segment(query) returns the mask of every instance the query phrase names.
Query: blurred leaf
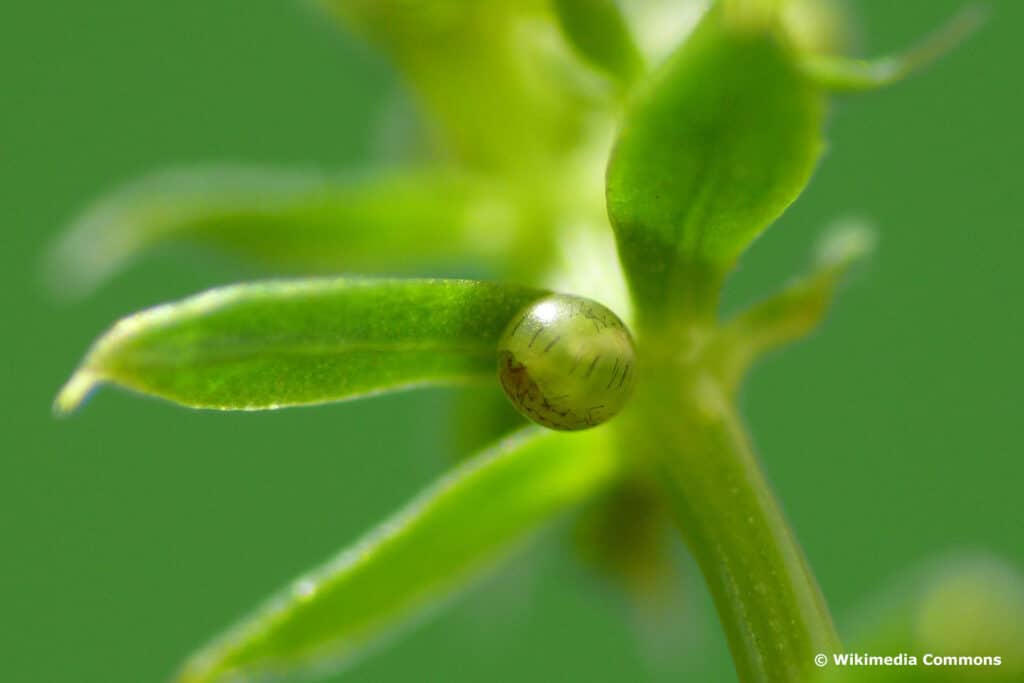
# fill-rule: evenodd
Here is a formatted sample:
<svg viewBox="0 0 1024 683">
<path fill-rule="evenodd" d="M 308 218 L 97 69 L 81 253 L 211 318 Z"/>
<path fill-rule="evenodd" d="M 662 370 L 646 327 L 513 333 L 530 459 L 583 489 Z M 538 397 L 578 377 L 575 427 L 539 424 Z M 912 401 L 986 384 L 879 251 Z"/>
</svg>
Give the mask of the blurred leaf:
<svg viewBox="0 0 1024 683">
<path fill-rule="evenodd" d="M 995 557 L 974 553 L 943 558 L 909 574 L 887 591 L 864 605 L 853 630 L 849 652 L 883 656 L 904 653 L 917 657 L 917 665 L 887 666 L 826 666 L 815 680 L 821 683 L 1016 683 L 1024 682 L 1024 622 L 1019 618 L 1024 612 L 1024 578 L 1019 569 Z M 923 659 L 926 654 L 942 657 L 1000 657 L 999 665 L 926 664 Z"/>
<path fill-rule="evenodd" d="M 341 176 L 312 172 L 283 172 L 242 166 L 169 171 L 144 178 L 99 201 L 75 221 L 57 245 L 49 264 L 49 278 L 60 292 L 83 296 L 147 249 L 169 242 L 183 242 L 208 246 L 277 268 L 305 271 L 373 270 L 408 267 L 413 264 L 466 261 L 497 261 L 516 234 L 519 218 L 509 198 L 487 183 L 461 175 L 434 170 L 399 171 L 359 176 Z"/>
<path fill-rule="evenodd" d="M 564 34 L 582 58 L 618 81 L 620 85 L 627 85 L 635 79 L 643 69 L 643 60 L 620 8 L 616 0 L 554 0 L 554 7 Z"/>
<path fill-rule="evenodd" d="M 215 289 L 176 303 L 164 305 L 124 318 L 98 340 L 58 397 L 55 406 L 60 413 L 74 410 L 96 384 L 108 382 L 192 407 L 247 410 L 329 402 L 424 384 L 459 382 L 496 376 L 496 341 L 513 314 L 544 293 L 525 288 L 459 280 L 404 280 L 314 279 L 241 285 Z"/>
<path fill-rule="evenodd" d="M 735 389 L 753 363 L 769 351 L 804 337 L 818 327 L 828 311 L 835 296 L 836 289 L 851 266 L 872 252 L 876 236 L 870 228 L 858 222 L 840 224 L 830 231 L 820 245 L 813 267 L 810 272 L 798 278 L 781 291 L 752 306 L 724 324 L 716 352 L 721 354 L 714 363 L 724 386 Z"/>
<path fill-rule="evenodd" d="M 575 529 L 576 548 L 595 568 L 622 584 L 643 607 L 657 609 L 667 597 L 681 587 L 678 581 L 678 569 L 672 561 L 669 551 L 672 528 L 672 518 L 659 489 L 651 481 L 638 477 L 622 478 L 591 506 L 581 518 Z"/>
<path fill-rule="evenodd" d="M 942 28 L 916 47 L 900 55 L 869 60 L 857 59 L 827 54 L 811 54 L 803 58 L 803 69 L 808 76 L 822 87 L 835 91 L 867 91 L 890 85 L 904 79 L 941 57 L 962 42 L 982 25 L 988 14 L 979 6 L 973 5 L 964 9 Z"/>
<path fill-rule="evenodd" d="M 457 157 L 475 168 L 513 172 L 527 179 L 542 171 L 580 138 L 582 100 L 574 90 L 569 50 L 561 46 L 546 0 L 496 0 L 468 3 L 458 0 L 434 0 L 430 2 L 410 2 L 406 0 L 320 0 L 327 10 L 388 53 L 443 134 Z"/>
<path fill-rule="evenodd" d="M 373 641 L 464 586 L 513 543 L 560 512 L 598 492 L 617 474 L 617 459 L 607 445 L 607 432 L 601 429 L 573 436 L 528 428 L 460 466 L 401 511 L 323 567 L 297 581 L 262 609 L 193 658 L 178 679 L 178 683 L 279 679 L 314 667 L 319 673 L 338 667 L 365 651 Z"/>
<path fill-rule="evenodd" d="M 720 283 L 742 250 L 795 199 L 808 181 L 822 147 L 821 132 L 825 107 L 824 98 L 799 72 L 791 54 L 768 25 L 732 22 L 720 8 L 710 10 L 693 34 L 650 81 L 628 112 L 610 161 L 607 178 L 608 211 L 614 227 L 623 264 L 641 313 L 660 317 L 683 312 L 712 314 Z"/>
</svg>

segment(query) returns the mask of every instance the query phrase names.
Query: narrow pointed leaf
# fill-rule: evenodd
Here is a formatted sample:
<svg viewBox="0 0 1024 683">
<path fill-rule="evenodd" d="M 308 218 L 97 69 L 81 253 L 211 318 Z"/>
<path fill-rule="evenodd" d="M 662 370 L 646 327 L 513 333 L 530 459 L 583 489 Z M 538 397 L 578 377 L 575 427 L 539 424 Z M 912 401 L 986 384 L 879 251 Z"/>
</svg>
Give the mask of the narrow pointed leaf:
<svg viewBox="0 0 1024 683">
<path fill-rule="evenodd" d="M 543 293 L 526 288 L 461 280 L 394 280 L 314 279 L 238 285 L 217 289 L 178 302 L 158 307 L 124 318 L 99 339 L 56 400 L 58 412 L 74 410 L 97 383 L 110 383 L 193 407 L 246 410 L 328 402 L 417 385 L 460 382 L 495 377 L 497 340 L 506 324 L 518 310 Z"/>
<path fill-rule="evenodd" d="M 729 271 L 742 250 L 795 199 L 808 181 L 822 148 L 821 134 L 825 105 L 822 94 L 799 72 L 792 53 L 769 24 L 737 22 L 720 7 L 710 10 L 695 31 L 642 90 L 628 112 L 609 165 L 607 177 L 608 208 L 625 270 L 641 312 L 663 318 L 669 311 L 685 309 L 712 312 L 721 279 Z"/>
<path fill-rule="evenodd" d="M 563 510 L 591 496 L 610 482 L 617 472 L 617 460 L 608 446 L 604 429 L 571 436 L 529 428 L 465 463 L 360 541 L 317 570 L 295 582 L 256 613 L 190 660 L 177 680 L 181 683 L 292 679 L 292 675 L 314 667 L 319 673 L 344 665 L 385 634 L 462 588 L 513 544 Z"/>
<path fill-rule="evenodd" d="M 768 352 L 804 337 L 818 327 L 828 312 L 838 287 L 848 270 L 871 253 L 875 239 L 874 231 L 859 223 L 850 223 L 833 228 L 821 243 L 813 268 L 780 291 L 740 313 L 724 325 L 716 352 L 721 354 L 715 362 L 724 385 L 732 389 L 736 388 L 751 365 Z"/>
<path fill-rule="evenodd" d="M 917 72 L 955 48 L 981 26 L 986 18 L 986 13 L 978 6 L 969 6 L 919 45 L 900 55 L 867 60 L 851 58 L 837 55 L 815 54 L 804 57 L 802 67 L 807 75 L 821 87 L 838 92 L 857 92 L 877 89 L 900 81 Z"/>
<path fill-rule="evenodd" d="M 73 222 L 54 249 L 48 267 L 49 280 L 60 293 L 83 296 L 147 250 L 166 243 L 194 244 L 233 254 L 279 271 L 334 273 L 345 270 L 382 272 L 422 264 L 495 261 L 514 237 L 519 223 L 512 202 L 494 185 L 459 174 L 423 169 L 346 176 L 310 171 L 277 171 L 256 168 L 223 167 L 162 172 L 135 182 L 101 200 Z"/>
</svg>

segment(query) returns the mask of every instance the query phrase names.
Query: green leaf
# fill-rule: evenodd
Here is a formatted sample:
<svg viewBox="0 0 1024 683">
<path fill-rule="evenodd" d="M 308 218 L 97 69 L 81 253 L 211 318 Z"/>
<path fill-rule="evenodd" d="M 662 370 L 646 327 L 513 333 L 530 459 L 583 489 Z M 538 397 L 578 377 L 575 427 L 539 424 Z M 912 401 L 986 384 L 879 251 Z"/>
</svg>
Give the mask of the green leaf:
<svg viewBox="0 0 1024 683">
<path fill-rule="evenodd" d="M 534 178 L 577 142 L 583 129 L 583 87 L 571 75 L 572 56 L 564 48 L 560 55 L 547 0 L 493 0 L 467 3 L 462 0 L 433 0 L 429 2 L 409 2 L 405 0 L 318 0 L 332 14 L 363 35 L 388 54 L 440 130 L 454 156 L 472 167 Z"/>
<path fill-rule="evenodd" d="M 496 377 L 498 338 L 511 317 L 544 292 L 518 287 L 460 280 L 404 280 L 314 279 L 239 285 L 217 289 L 124 318 L 99 339 L 56 400 L 56 410 L 67 413 L 77 407 L 96 384 L 108 382 L 195 408 L 247 410 L 329 402 L 424 384 L 461 382 Z"/>
<path fill-rule="evenodd" d="M 564 34 L 582 58 L 600 70 L 605 72 L 624 86 L 629 85 L 643 70 L 643 58 L 635 42 L 617 1 L 613 0 L 554 0 L 554 8 Z"/>
<path fill-rule="evenodd" d="M 724 386 L 734 390 L 754 363 L 768 352 L 802 338 L 817 328 L 829 310 L 837 289 L 849 269 L 872 252 L 876 237 L 872 229 L 859 222 L 848 222 L 837 226 L 828 232 L 819 247 L 812 269 L 778 292 L 742 312 L 724 324 L 711 353 L 716 356 L 711 362 Z"/>
<path fill-rule="evenodd" d="M 917 46 L 900 55 L 868 60 L 825 54 L 811 54 L 803 58 L 802 68 L 807 75 L 821 87 L 837 92 L 857 92 L 877 89 L 900 81 L 925 67 L 950 51 L 982 26 L 988 14 L 979 6 L 969 6 L 963 10 L 938 31 Z"/>
<path fill-rule="evenodd" d="M 619 464 L 602 429 L 572 436 L 529 428 L 465 463 L 361 540 L 316 571 L 296 581 L 257 612 L 190 660 L 177 683 L 212 683 L 219 681 L 279 679 L 313 668 L 320 672 L 337 668 L 365 651 L 376 639 L 459 590 L 513 544 L 563 510 L 591 496 L 615 479 Z"/>
<path fill-rule="evenodd" d="M 695 31 L 645 87 L 631 107 L 614 149 L 607 174 L 607 201 L 623 264 L 641 316 L 657 319 L 672 315 L 711 315 L 721 282 L 743 249 L 795 199 L 808 181 L 822 148 L 821 131 L 826 104 L 822 94 L 799 72 L 793 56 L 770 25 L 736 21 L 719 8 L 710 10 Z"/>
<path fill-rule="evenodd" d="M 82 296 L 147 250 L 166 243 L 190 243 L 218 249 L 278 269 L 327 272 L 396 269 L 424 263 L 497 262 L 515 239 L 521 221 L 512 201 L 495 186 L 460 174 L 426 169 L 343 176 L 307 171 L 288 172 L 239 167 L 213 167 L 157 173 L 134 183 L 99 201 L 77 219 L 57 244 L 48 266 L 49 278 L 59 291 Z"/>
</svg>

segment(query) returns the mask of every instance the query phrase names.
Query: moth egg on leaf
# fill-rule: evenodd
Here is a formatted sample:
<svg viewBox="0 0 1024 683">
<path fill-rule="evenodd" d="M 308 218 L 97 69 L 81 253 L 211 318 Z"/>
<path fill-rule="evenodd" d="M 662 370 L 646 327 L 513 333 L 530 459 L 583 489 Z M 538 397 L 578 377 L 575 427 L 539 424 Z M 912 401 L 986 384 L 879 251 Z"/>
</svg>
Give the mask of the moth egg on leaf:
<svg viewBox="0 0 1024 683">
<path fill-rule="evenodd" d="M 636 372 L 635 353 L 632 337 L 623 322 L 605 306 L 584 298 L 557 294 L 548 296 L 531 304 L 512 319 L 500 338 L 498 346 L 498 374 L 504 391 L 518 411 L 533 422 L 555 430 L 581 430 L 601 424 L 617 414 L 625 405 L 632 391 Z"/>
</svg>

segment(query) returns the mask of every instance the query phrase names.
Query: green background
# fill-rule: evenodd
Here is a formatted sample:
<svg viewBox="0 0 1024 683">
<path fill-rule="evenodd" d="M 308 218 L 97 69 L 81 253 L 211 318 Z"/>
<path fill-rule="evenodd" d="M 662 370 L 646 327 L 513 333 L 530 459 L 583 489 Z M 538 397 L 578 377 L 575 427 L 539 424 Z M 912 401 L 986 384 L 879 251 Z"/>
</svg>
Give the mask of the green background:
<svg viewBox="0 0 1024 683">
<path fill-rule="evenodd" d="M 404 107 L 394 77 L 381 59 L 328 25 L 304 3 L 190 0 L 172 3 L 107 0 L 85 3 L 5 2 L 0 10 L 0 248 L 3 307 L 0 460 L 0 669 L 9 682 L 164 681 L 188 652 L 290 578 L 347 543 L 445 469 L 451 392 L 423 391 L 347 404 L 265 414 L 201 414 L 107 390 L 67 421 L 51 418 L 49 402 L 91 340 L 118 316 L 145 306 L 254 274 L 239 266 L 170 249 L 145 259 L 87 301 L 64 304 L 48 295 L 39 278 L 40 257 L 63 223 L 99 193 L 150 169 L 207 160 L 346 167 L 392 153 L 378 135 L 383 122 Z M 993 19 L 981 34 L 924 74 L 886 92 L 838 100 L 830 128 L 831 149 L 806 195 L 747 255 L 727 294 L 730 307 L 751 299 L 802 265 L 821 226 L 838 216 L 859 215 L 878 222 L 880 253 L 843 293 L 835 313 L 819 335 L 763 363 L 744 391 L 743 405 L 767 468 L 841 624 L 870 596 L 908 568 L 949 550 L 981 548 L 1024 562 L 1020 432 L 1021 340 L 1021 220 L 1024 96 L 1018 82 L 1024 2 L 992 3 Z M 687 671 L 697 680 L 728 680 L 732 674 L 720 633 L 692 565 L 684 561 L 686 607 L 661 620 L 639 614 L 566 550 L 564 524 L 532 545 L 503 570 L 351 672 L 352 681 L 676 680 Z M 897 48 L 950 15 L 958 1 L 876 2 L 857 4 L 869 54 Z"/>
</svg>

